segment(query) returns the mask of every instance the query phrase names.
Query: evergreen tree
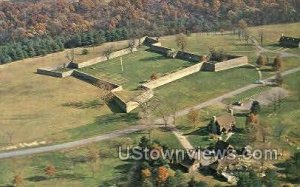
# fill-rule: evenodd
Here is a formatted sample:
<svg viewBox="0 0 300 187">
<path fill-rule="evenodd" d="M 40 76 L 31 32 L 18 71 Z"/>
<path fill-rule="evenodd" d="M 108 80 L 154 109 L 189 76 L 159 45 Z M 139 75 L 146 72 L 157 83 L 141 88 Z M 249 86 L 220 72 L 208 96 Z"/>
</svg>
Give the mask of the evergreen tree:
<svg viewBox="0 0 300 187">
<path fill-rule="evenodd" d="M 269 169 L 269 170 L 266 171 L 266 175 L 264 179 L 264 183 L 266 187 L 275 187 L 279 185 L 279 183 L 277 175 L 275 171 Z"/>
</svg>

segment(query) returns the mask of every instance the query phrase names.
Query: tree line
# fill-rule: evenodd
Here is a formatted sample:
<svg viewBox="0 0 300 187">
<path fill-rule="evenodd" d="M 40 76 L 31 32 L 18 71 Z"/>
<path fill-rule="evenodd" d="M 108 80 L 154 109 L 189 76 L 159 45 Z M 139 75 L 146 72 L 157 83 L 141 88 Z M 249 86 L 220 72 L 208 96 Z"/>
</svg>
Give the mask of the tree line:
<svg viewBox="0 0 300 187">
<path fill-rule="evenodd" d="M 27 38 L 17 42 L 11 42 L 4 45 L 0 46 L 0 64 L 4 64 L 23 59 L 38 56 L 43 56 L 52 53 L 62 51 L 66 48 L 72 48 L 86 46 L 94 46 L 99 45 L 105 42 L 119 41 L 120 40 L 128 39 L 128 34 L 127 30 L 123 29 L 115 29 L 111 31 L 93 31 L 77 34 L 70 37 L 53 37 L 49 36 L 43 37 L 37 37 L 30 39 Z"/>
</svg>

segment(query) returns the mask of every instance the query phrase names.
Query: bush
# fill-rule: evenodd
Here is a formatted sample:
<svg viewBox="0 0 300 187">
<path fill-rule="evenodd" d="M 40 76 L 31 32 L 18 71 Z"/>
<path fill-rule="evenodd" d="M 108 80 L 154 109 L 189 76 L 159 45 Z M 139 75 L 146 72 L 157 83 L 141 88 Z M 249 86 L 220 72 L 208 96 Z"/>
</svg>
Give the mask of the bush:
<svg viewBox="0 0 300 187">
<path fill-rule="evenodd" d="M 83 55 L 88 55 L 89 53 L 88 49 L 83 49 L 81 53 Z"/>
<path fill-rule="evenodd" d="M 151 80 L 155 80 L 159 78 L 158 74 L 157 73 L 153 73 L 150 78 Z"/>
<path fill-rule="evenodd" d="M 260 55 L 257 60 L 256 63 L 259 67 L 266 65 L 268 60 L 267 61 L 267 57 L 264 55 Z"/>
</svg>

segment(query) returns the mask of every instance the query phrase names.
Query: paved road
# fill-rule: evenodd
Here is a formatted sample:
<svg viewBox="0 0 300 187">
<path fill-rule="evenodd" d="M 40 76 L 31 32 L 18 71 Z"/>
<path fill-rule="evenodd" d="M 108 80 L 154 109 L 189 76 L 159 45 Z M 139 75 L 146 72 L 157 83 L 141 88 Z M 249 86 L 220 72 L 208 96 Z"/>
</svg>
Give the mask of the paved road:
<svg viewBox="0 0 300 187">
<path fill-rule="evenodd" d="M 112 132 L 108 134 L 101 135 L 94 137 L 76 141 L 65 143 L 40 147 L 24 149 L 0 153 L 0 159 L 16 157 L 21 156 L 26 156 L 41 153 L 51 152 L 56 151 L 74 148 L 74 147 L 78 147 L 93 143 L 98 142 L 109 139 L 126 135 L 135 132 L 155 127 L 159 127 L 161 125 L 151 125 L 153 126 L 145 125 L 138 125 L 133 127 L 122 130 Z"/>
<path fill-rule="evenodd" d="M 31 148 L 0 153 L 0 159 L 17 157 L 20 156 L 27 156 L 40 153 L 52 152 L 57 151 L 74 148 L 101 141 L 126 135 L 135 132 L 145 130 L 151 128 L 155 128 L 163 126 L 161 125 L 139 125 L 125 129 L 94 137 L 76 141 L 65 143 L 54 145 L 45 146 L 41 147 Z M 190 107 L 180 111 L 176 112 L 176 117 L 185 116 L 192 108 L 197 109 L 201 109 L 220 102 L 225 98 L 229 98 L 233 96 L 241 93 L 256 87 L 263 86 L 259 84 L 251 84 L 241 88 L 225 94 L 221 96 L 207 101 L 199 104 L 193 107 Z M 284 76 L 300 71 L 300 67 L 283 72 L 282 75 Z M 158 119 L 154 122 L 158 124 L 163 124 L 163 119 Z M 267 79 L 266 80 L 274 79 L 274 76 Z M 187 147 L 191 147 L 188 144 Z"/>
</svg>

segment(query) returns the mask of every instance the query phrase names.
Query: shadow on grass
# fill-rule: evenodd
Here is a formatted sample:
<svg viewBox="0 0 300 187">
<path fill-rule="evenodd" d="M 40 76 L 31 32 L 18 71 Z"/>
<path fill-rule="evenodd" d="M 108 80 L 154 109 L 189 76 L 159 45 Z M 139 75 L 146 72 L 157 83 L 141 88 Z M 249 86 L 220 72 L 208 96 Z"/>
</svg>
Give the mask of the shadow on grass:
<svg viewBox="0 0 300 187">
<path fill-rule="evenodd" d="M 67 107 L 69 107 L 81 109 L 94 109 L 99 107 L 105 104 L 100 100 L 96 99 L 91 101 L 85 102 L 80 101 L 76 102 L 70 102 L 62 104 L 62 106 Z"/>
<path fill-rule="evenodd" d="M 114 100 L 110 100 L 107 104 L 107 105 L 113 113 L 125 113 L 125 111 L 120 107 L 119 106 Z"/>
<path fill-rule="evenodd" d="M 149 62 L 149 63 L 161 60 L 163 60 L 168 59 L 164 56 L 156 56 L 152 57 L 149 57 L 141 59 L 140 60 L 140 61 L 145 62 Z M 148 51 L 151 52 L 153 51 Z"/>
<path fill-rule="evenodd" d="M 25 179 L 28 181 L 33 182 L 40 182 L 48 180 L 56 179 L 60 179 L 75 180 L 80 180 L 86 178 L 85 176 L 78 174 L 69 174 L 62 173 L 58 174 L 54 175 L 56 176 L 50 177 L 40 176 L 36 175 L 38 176 L 33 176 Z"/>
<path fill-rule="evenodd" d="M 117 114 L 109 114 L 101 116 L 96 117 L 95 122 L 87 125 L 67 130 L 66 132 L 72 136 L 72 138 L 79 138 L 91 136 L 95 135 L 99 135 L 99 133 L 104 133 L 111 132 L 115 130 L 119 130 L 121 129 L 117 127 L 120 125 L 126 125 L 130 126 L 131 125 L 135 125 L 137 120 L 139 119 L 137 113 L 127 113 L 129 114 L 124 113 L 120 114 L 121 113 Z"/>
<path fill-rule="evenodd" d="M 36 175 L 38 176 L 33 176 L 25 179 L 32 182 L 39 182 L 47 180 L 48 178 L 44 176 L 40 176 Z"/>
<path fill-rule="evenodd" d="M 126 161 L 128 162 L 122 165 L 117 166 L 114 168 L 117 172 L 118 173 L 114 179 L 109 180 L 102 182 L 103 183 L 99 185 L 99 187 L 116 186 L 128 186 L 127 182 L 128 183 L 134 183 L 134 178 L 138 177 L 139 175 L 130 176 L 130 173 L 132 169 L 134 163 L 133 162 L 135 161 Z M 132 173 L 137 173 L 138 166 L 135 171 Z M 132 186 L 136 186 L 134 185 L 129 185 Z"/>
<path fill-rule="evenodd" d="M 189 133 L 184 134 L 185 136 L 188 135 L 194 135 L 205 136 L 209 134 L 207 127 L 201 127 L 197 129 L 196 130 Z"/>
</svg>

